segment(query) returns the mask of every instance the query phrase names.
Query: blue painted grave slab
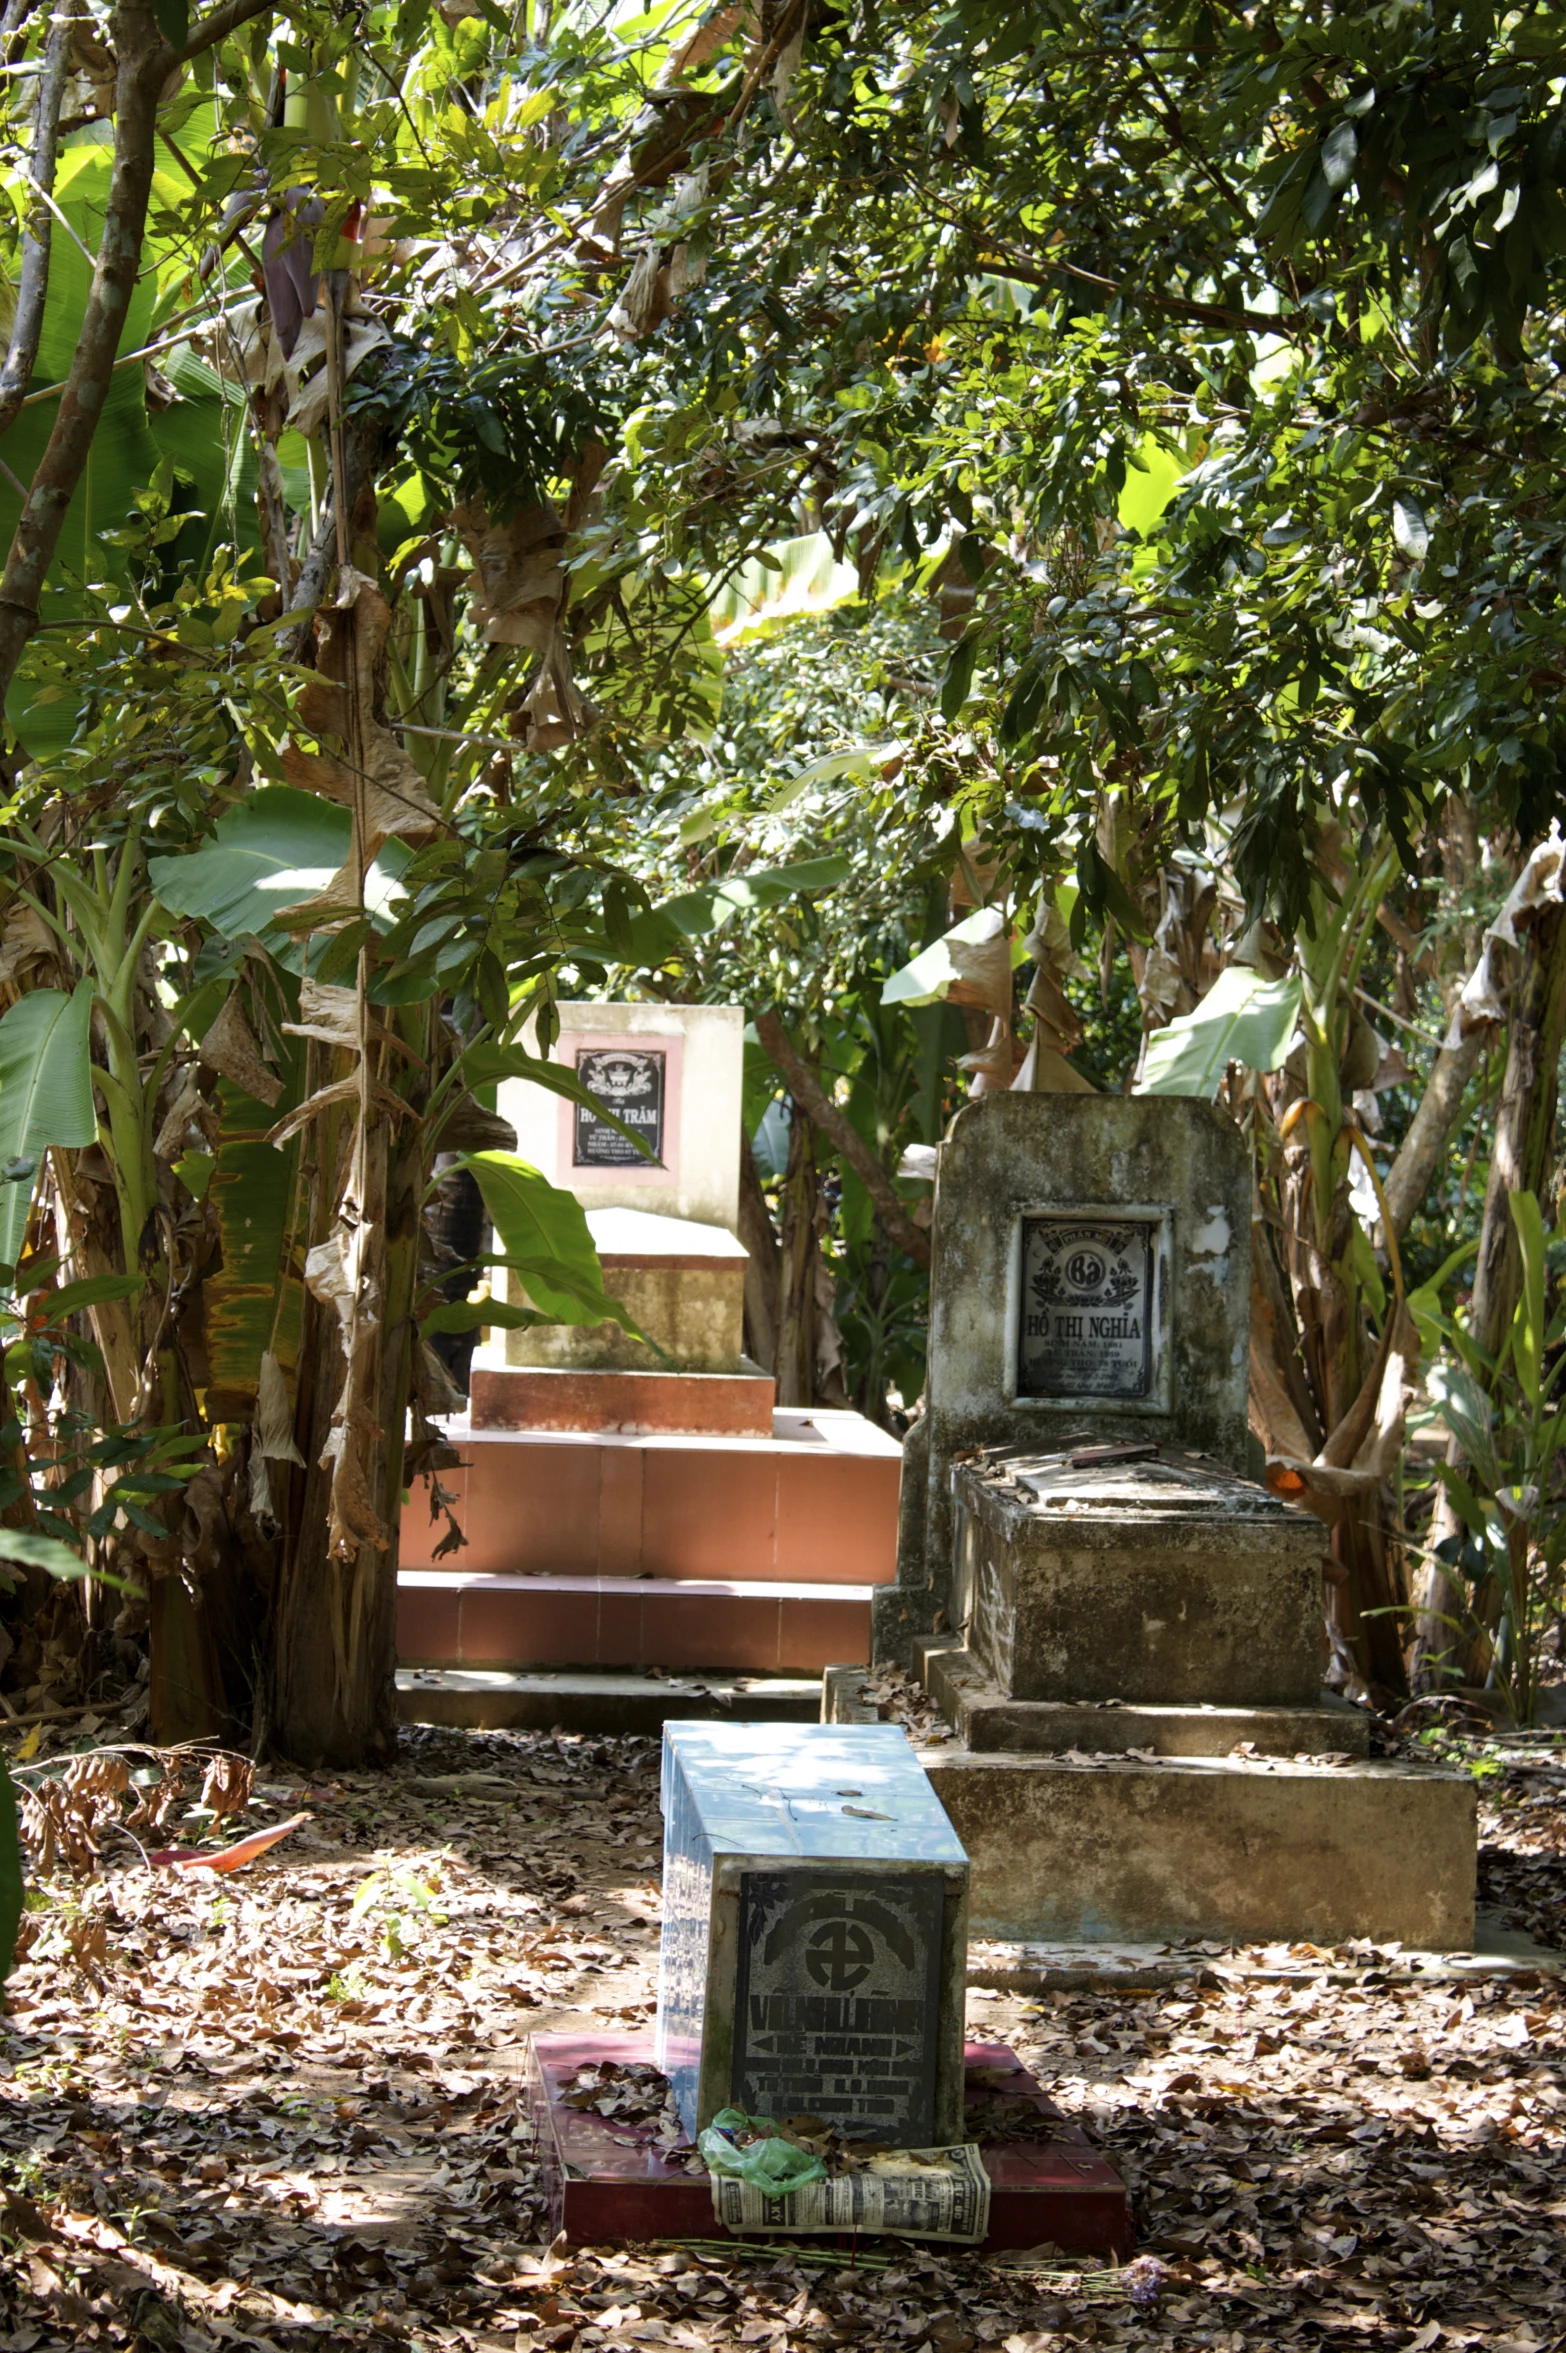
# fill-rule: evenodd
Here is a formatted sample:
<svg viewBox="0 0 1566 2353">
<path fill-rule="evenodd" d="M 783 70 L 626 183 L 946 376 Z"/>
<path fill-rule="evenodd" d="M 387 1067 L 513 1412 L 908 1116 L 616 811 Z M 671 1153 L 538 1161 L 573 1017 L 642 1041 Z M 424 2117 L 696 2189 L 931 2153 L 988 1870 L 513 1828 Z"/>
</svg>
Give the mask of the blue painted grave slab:
<svg viewBox="0 0 1566 2353">
<path fill-rule="evenodd" d="M 664 1726 L 664 1905 L 657 2032 L 657 2062 L 672 2081 L 683 2124 L 693 2135 L 727 2104 L 773 2118 L 810 2114 L 852 2139 L 931 2147 L 961 2139 L 967 1856 L 898 1725 L 767 1726 L 678 1721 Z"/>
</svg>

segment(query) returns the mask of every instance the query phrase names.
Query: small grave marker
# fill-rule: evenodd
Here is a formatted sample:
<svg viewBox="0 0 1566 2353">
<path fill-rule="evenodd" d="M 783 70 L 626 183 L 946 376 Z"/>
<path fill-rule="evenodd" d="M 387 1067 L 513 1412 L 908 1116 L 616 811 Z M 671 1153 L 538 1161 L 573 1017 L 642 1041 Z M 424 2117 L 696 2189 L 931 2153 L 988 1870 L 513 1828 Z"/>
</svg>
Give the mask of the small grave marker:
<svg viewBox="0 0 1566 2353">
<path fill-rule="evenodd" d="M 658 2018 L 658 2061 L 672 2080 L 683 2123 L 693 2134 L 728 2104 L 773 2119 L 809 2113 L 850 2138 L 927 2148 L 960 2138 L 967 1859 L 899 1726 L 760 1726 L 669 1723 L 664 1741 L 664 1919 Z"/>
</svg>

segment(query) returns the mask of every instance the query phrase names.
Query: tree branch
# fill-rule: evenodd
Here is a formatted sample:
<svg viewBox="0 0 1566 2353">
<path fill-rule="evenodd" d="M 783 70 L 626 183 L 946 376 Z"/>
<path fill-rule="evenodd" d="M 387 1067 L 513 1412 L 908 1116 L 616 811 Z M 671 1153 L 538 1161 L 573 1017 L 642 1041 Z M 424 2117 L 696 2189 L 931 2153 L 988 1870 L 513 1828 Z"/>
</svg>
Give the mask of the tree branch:
<svg viewBox="0 0 1566 2353">
<path fill-rule="evenodd" d="M 1443 1045 L 1437 1055 L 1418 1108 L 1386 1178 L 1385 1191 L 1394 1237 L 1401 1239 L 1420 1206 L 1459 1117 L 1469 1081 L 1484 1045 L 1484 1032 L 1478 1024 L 1453 1045 Z"/>
<path fill-rule="evenodd" d="M 9 688 L 24 649 L 36 628 L 42 586 L 61 534 L 67 510 L 85 469 L 140 267 L 153 168 L 158 100 L 173 59 L 145 0 L 120 0 L 111 17 L 112 44 L 117 61 L 114 160 L 101 240 L 81 329 L 56 419 L 17 524 L 0 583 L 0 700 Z"/>
<path fill-rule="evenodd" d="M 1044 288 L 1061 275 L 1082 282 L 1131 306 L 1154 309 L 1199 323 L 1263 334 L 1292 334 L 1316 324 L 1306 313 L 1273 313 L 1209 304 L 1182 297 L 1162 295 L 1089 270 L 1064 259 L 1034 259 L 1003 238 L 945 207 L 951 220 L 975 240 L 978 259 L 1004 274 Z"/>
<path fill-rule="evenodd" d="M 215 8 L 192 28 L 184 45 L 173 57 L 172 63 L 183 64 L 225 39 L 241 25 L 266 12 L 274 5 L 274 0 L 223 0 L 223 4 Z"/>
<path fill-rule="evenodd" d="M 862 1180 L 890 1239 L 927 1272 L 930 1265 L 930 1241 L 923 1229 L 915 1225 L 882 1166 L 842 1111 L 832 1102 L 788 1038 L 776 1011 L 756 1016 L 757 1039 L 784 1078 L 795 1101 Z"/>
<path fill-rule="evenodd" d="M 39 202 L 33 223 L 24 232 L 22 261 L 13 326 L 0 379 L 0 435 L 10 427 L 21 406 L 36 366 L 48 289 L 53 220 L 47 200 Z M 61 106 L 70 60 L 74 25 L 71 10 L 63 8 L 51 19 L 37 92 L 30 176 L 42 199 L 53 195 Z"/>
<path fill-rule="evenodd" d="M 116 66 L 114 159 L 100 245 L 78 340 L 52 431 L 24 503 L 0 579 L 0 701 L 4 697 L 37 624 L 42 587 L 58 545 L 68 509 L 85 470 L 140 270 L 154 164 L 159 101 L 169 73 L 272 5 L 272 0 L 225 0 L 197 25 L 178 54 L 164 40 L 148 0 L 116 0 L 108 28 Z"/>
</svg>

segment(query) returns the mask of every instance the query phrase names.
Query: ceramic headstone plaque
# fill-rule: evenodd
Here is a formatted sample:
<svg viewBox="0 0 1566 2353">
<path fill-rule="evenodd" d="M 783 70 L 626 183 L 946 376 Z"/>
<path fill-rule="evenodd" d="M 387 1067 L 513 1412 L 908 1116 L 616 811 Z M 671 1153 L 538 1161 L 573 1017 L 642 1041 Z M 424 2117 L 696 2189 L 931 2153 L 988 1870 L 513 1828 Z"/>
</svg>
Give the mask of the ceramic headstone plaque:
<svg viewBox="0 0 1566 2353">
<path fill-rule="evenodd" d="M 667 1054 L 664 1050 L 626 1045 L 578 1048 L 575 1063 L 576 1075 L 590 1095 L 621 1123 L 619 1128 L 580 1101 L 573 1106 L 572 1165 L 576 1168 L 633 1168 L 663 1164 Z M 639 1138 L 647 1152 L 640 1151 L 631 1136 Z"/>
<path fill-rule="evenodd" d="M 1160 1295 L 1167 1217 L 1158 1212 L 1128 1213 L 1023 1214 L 1019 1220 L 1019 1273 L 1015 1395 L 1020 1399 L 1145 1401 L 1155 1398 L 1159 1375 Z"/>
<path fill-rule="evenodd" d="M 669 1723 L 664 1737 L 664 1916 L 658 2016 L 658 2062 L 672 2080 L 683 2123 L 692 2135 L 726 2104 L 772 2118 L 811 2114 L 849 2137 L 924 2148 L 960 2139 L 967 1860 L 899 1726 L 752 1726 Z"/>
</svg>

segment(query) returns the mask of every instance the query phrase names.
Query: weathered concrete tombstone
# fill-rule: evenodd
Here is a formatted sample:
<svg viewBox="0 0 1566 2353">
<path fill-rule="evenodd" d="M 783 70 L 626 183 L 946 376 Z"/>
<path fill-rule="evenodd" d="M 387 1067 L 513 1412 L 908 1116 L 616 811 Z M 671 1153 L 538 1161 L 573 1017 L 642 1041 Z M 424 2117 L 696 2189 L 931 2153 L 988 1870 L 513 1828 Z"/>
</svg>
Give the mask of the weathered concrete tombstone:
<svg viewBox="0 0 1566 2353">
<path fill-rule="evenodd" d="M 729 2104 L 768 2118 L 819 2116 L 846 2137 L 927 2149 L 963 2138 L 967 1862 L 962 1847 L 898 1726 L 769 1726 L 683 1722 L 664 1726 L 664 1900 L 656 2052 L 691 2136 Z"/>
<path fill-rule="evenodd" d="M 1046 1447 L 1058 1437 L 1156 1441 L 1207 1453 L 1238 1471 L 1247 1467 L 1250 1172 L 1242 1138 L 1216 1106 L 1198 1101 L 997 1092 L 962 1108 L 940 1150 L 934 1223 L 925 1415 L 906 1441 L 897 1585 L 877 1599 L 875 1657 L 909 1661 L 915 1637 L 950 1619 L 953 1457 L 981 1447 Z"/>
<path fill-rule="evenodd" d="M 1005 1095 L 984 1096 L 959 1113 L 937 1165 L 926 1417 L 906 1450 L 898 1583 L 877 1600 L 877 1658 L 915 1664 L 960 1739 L 923 1757 L 971 1860 L 973 1927 L 984 1935 L 1054 1942 L 1375 1938 L 1459 1950 L 1473 1939 L 1477 1807 L 1467 1776 L 1368 1760 L 1368 1720 L 1321 1687 L 1323 1524 L 1245 1476 L 1251 1174 L 1244 1137 L 1214 1105 L 1188 1099 Z"/>
</svg>

